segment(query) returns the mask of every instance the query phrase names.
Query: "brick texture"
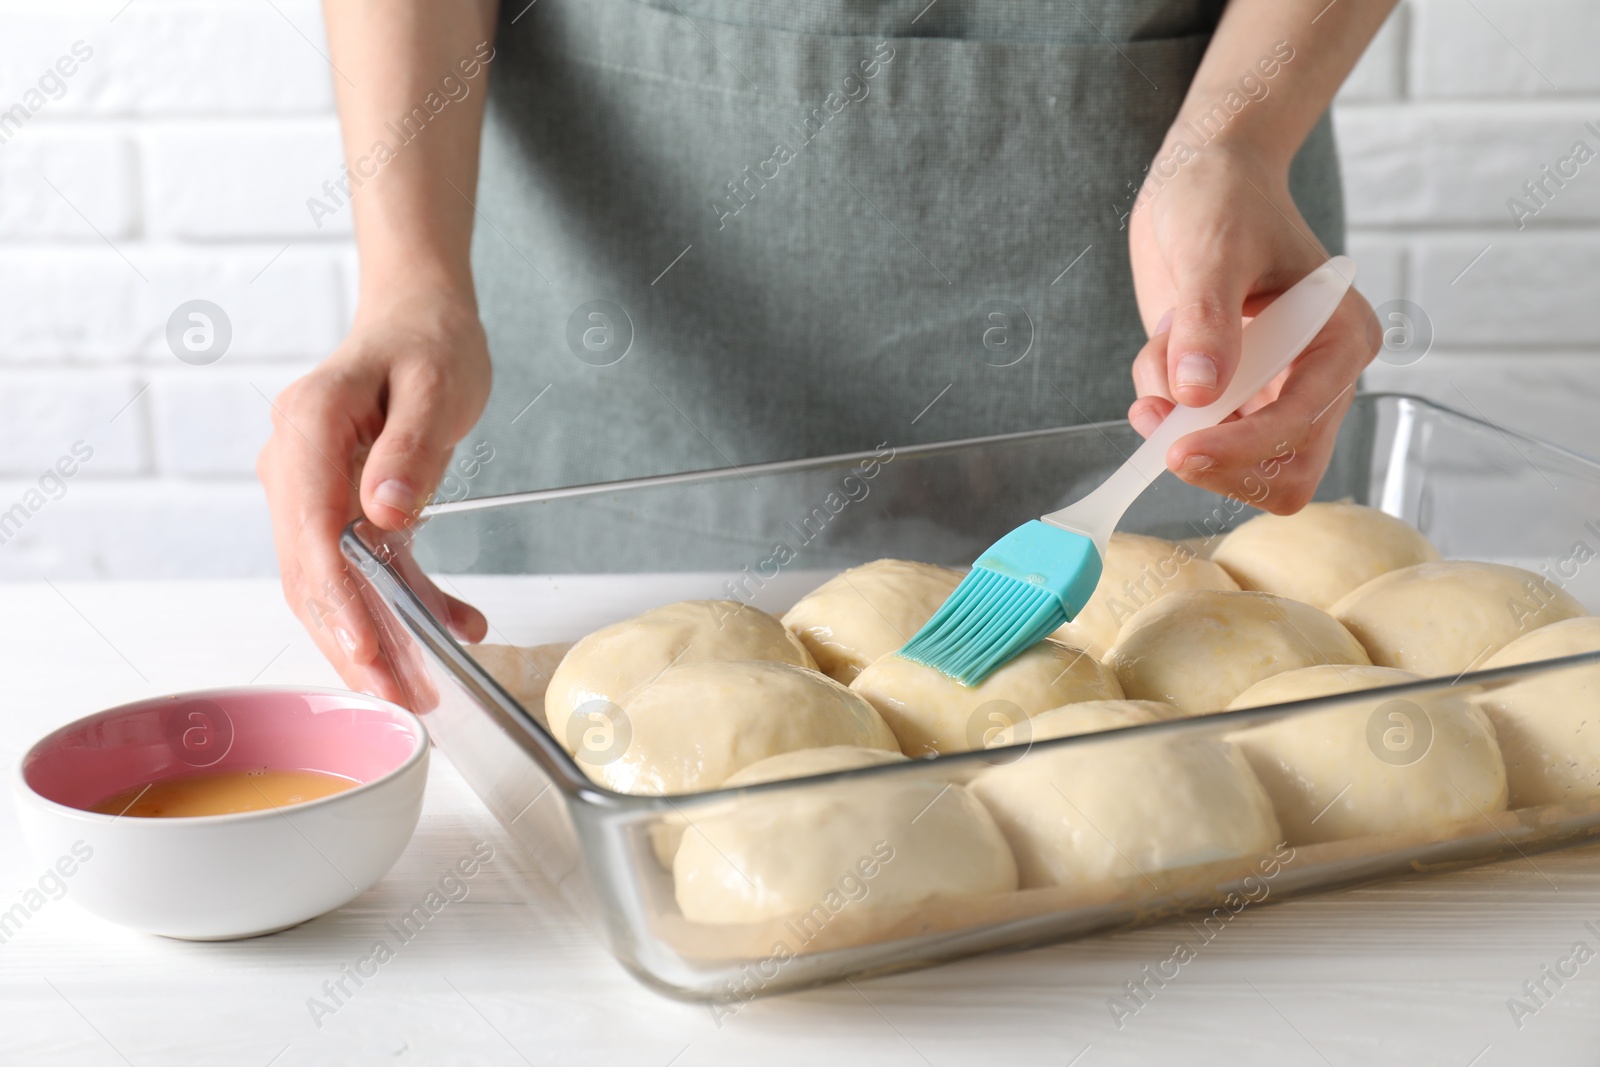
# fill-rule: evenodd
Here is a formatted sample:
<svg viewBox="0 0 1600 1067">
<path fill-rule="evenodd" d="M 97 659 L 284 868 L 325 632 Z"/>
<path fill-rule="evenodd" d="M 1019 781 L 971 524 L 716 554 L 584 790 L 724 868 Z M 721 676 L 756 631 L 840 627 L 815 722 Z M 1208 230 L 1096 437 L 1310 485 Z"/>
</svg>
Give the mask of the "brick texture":
<svg viewBox="0 0 1600 1067">
<path fill-rule="evenodd" d="M 82 464 L 84 475 L 91 478 L 151 474 L 146 417 L 137 397 L 143 385 L 127 373 L 51 370 L 0 374 L 0 475 L 32 476 L 70 453 L 75 442 L 83 441 L 93 456 Z"/>
<path fill-rule="evenodd" d="M 43 114 L 112 116 L 324 114 L 332 109 L 332 90 L 319 5 L 305 0 L 274 0 L 273 5 L 237 2 L 132 4 L 121 10 L 124 0 L 102 3 L 7 5 L 4 34 L 0 34 L 0 100 L 17 100 L 64 56 L 76 59 L 72 46 L 81 41 L 79 52 L 88 51 Z"/>
<path fill-rule="evenodd" d="M 0 147 L 0 240 L 38 239 L 96 244 L 133 235 L 138 227 L 137 152 L 129 136 L 109 131 L 65 131 L 43 124 L 25 130 Z"/>
<path fill-rule="evenodd" d="M 1600 33 L 1600 8 L 1588 0 L 1472 0 L 1412 0 L 1416 9 L 1414 38 L 1415 82 L 1417 96 L 1491 98 L 1588 94 L 1600 93 L 1600 69 L 1593 61 L 1592 43 Z"/>
<path fill-rule="evenodd" d="M 1354 227 L 1481 225 L 1516 231 L 1575 222 L 1600 223 L 1600 135 L 1586 128 L 1589 122 L 1600 130 L 1600 103 L 1549 101 L 1540 104 L 1532 115 L 1524 105 L 1454 103 L 1349 108 L 1338 115 L 1337 130 L 1346 173 L 1349 221 Z M 1597 158 L 1583 164 L 1573 146 L 1584 141 Z M 1524 206 L 1514 213 L 1507 205 L 1513 197 Z"/>
<path fill-rule="evenodd" d="M 151 406 L 157 464 L 160 470 L 187 477 L 249 478 L 253 475 L 256 456 L 271 431 L 271 400 L 310 365 L 234 368 L 219 366 L 192 367 L 180 363 L 153 376 Z"/>
<path fill-rule="evenodd" d="M 350 233 L 349 210 L 343 210 L 330 217 L 314 218 L 305 203 L 311 197 L 324 197 L 323 184 L 340 178 L 341 157 L 336 124 L 331 118 L 251 124 L 213 121 L 156 125 L 143 137 L 143 148 L 148 157 L 146 203 L 149 230 L 153 237 L 207 240 L 332 237 Z"/>
</svg>

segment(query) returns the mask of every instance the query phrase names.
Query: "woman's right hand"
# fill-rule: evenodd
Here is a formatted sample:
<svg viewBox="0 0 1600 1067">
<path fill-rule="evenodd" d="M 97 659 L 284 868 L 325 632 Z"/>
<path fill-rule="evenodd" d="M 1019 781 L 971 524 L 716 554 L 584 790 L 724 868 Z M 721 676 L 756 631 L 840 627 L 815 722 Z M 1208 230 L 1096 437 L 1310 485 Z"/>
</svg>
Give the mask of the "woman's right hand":
<svg viewBox="0 0 1600 1067">
<path fill-rule="evenodd" d="M 257 472 L 266 490 L 284 594 L 293 611 L 348 685 L 398 703 L 405 696 L 382 659 L 376 632 L 337 546 L 342 529 L 361 514 L 383 529 L 399 530 L 414 522 L 443 475 L 455 445 L 470 431 L 487 402 L 492 377 L 485 336 L 470 298 L 449 297 L 435 291 L 394 293 L 377 306 L 364 298 L 349 336 L 321 365 L 283 390 L 273 405 L 273 433 L 257 459 Z M 487 628 L 483 616 L 468 605 L 440 593 L 450 617 L 444 620 L 462 640 L 480 641 Z"/>
</svg>

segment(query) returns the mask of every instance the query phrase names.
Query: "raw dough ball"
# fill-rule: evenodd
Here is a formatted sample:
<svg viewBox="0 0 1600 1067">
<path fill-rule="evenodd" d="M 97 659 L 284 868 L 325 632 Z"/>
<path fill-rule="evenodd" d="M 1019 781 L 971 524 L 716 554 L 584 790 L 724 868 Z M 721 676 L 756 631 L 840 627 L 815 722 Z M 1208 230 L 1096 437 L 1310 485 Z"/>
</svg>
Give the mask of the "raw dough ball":
<svg viewBox="0 0 1600 1067">
<path fill-rule="evenodd" d="M 713 662 L 676 665 L 624 698 L 619 716 L 614 708 L 591 719 L 575 757 L 593 779 L 619 792 L 642 794 L 675 794 L 716 789 L 734 772 L 767 757 L 800 749 L 846 745 L 897 751 L 894 734 L 868 703 L 857 694 L 815 671 L 773 661 Z"/>
<path fill-rule="evenodd" d="M 802 749 L 763 759 L 737 772 L 722 784 L 729 788 L 791 778 L 798 778 L 892 762 L 907 762 L 906 758 L 897 751 L 849 746 L 833 746 L 824 748 Z M 671 871 L 688 822 L 684 814 L 676 810 L 665 814 L 648 828 L 652 849 L 657 860 L 665 870 Z"/>
<path fill-rule="evenodd" d="M 1422 534 L 1407 523 L 1377 509 L 1346 502 L 1316 502 L 1291 515 L 1262 514 L 1246 522 L 1223 538 L 1212 555 L 1244 588 L 1274 593 L 1326 610 L 1341 597 L 1379 575 L 1411 565 L 1439 560 L 1440 554 Z"/>
<path fill-rule="evenodd" d="M 749 923 L 792 917 L 799 928 L 813 936 L 836 914 L 847 907 L 886 908 L 915 905 L 935 895 L 980 895 L 1015 890 L 1018 875 L 1009 848 L 989 813 L 967 790 L 926 774 L 902 774 L 864 781 L 834 783 L 824 788 L 747 796 L 693 817 L 673 863 L 676 898 L 686 919 L 704 923 Z M 905 760 L 899 755 L 854 748 L 834 747 L 783 754 L 748 766 L 725 783 L 730 787 Z"/>
<path fill-rule="evenodd" d="M 1070 704 L 1043 712 L 1028 719 L 1025 724 L 1014 724 L 997 732 L 986 747 L 993 748 L 1016 744 L 1029 740 L 1038 741 L 1108 730 L 1183 717 L 1177 709 L 1157 701 L 1114 699 L 1088 701 Z"/>
<path fill-rule="evenodd" d="M 974 687 L 968 687 L 934 669 L 893 654 L 880 658 L 858 676 L 850 687 L 871 702 L 898 737 L 902 751 L 911 756 L 960 752 L 983 747 L 984 735 L 1017 720 L 1071 702 L 1120 698 L 1123 694 L 1112 672 L 1089 653 L 1047 639 L 1029 648 Z"/>
<path fill-rule="evenodd" d="M 998 822 L 1016 858 L 1022 887 L 1140 882 L 1157 872 L 1268 852 L 1282 839 L 1269 799 L 1237 749 L 1214 737 L 1136 737 L 1060 749 L 1032 750 L 1014 763 L 987 771 L 970 786 Z M 1142 702 L 1122 701 L 1055 709 L 1035 717 L 1030 724 L 1038 740 L 1157 721 L 1174 712 Z M 999 744 L 1013 739 L 1002 734 Z"/>
<path fill-rule="evenodd" d="M 1484 695 L 1481 705 L 1495 726 L 1508 774 L 1511 807 L 1516 808 L 1567 801 L 1600 794 L 1600 664 L 1567 669 L 1509 684 Z M 1482 664 L 1485 670 L 1600 650 L 1600 618 L 1584 617 L 1552 623 L 1512 641 Z"/>
<path fill-rule="evenodd" d="M 1115 532 L 1110 540 L 1101 578 L 1083 611 L 1052 635 L 1067 644 L 1088 649 L 1101 659 L 1114 643 L 1124 623 L 1139 609 L 1168 593 L 1196 589 L 1237 590 L 1238 585 L 1221 566 L 1199 557 L 1192 546 L 1155 537 Z"/>
<path fill-rule="evenodd" d="M 1322 663 L 1369 663 L 1361 645 L 1334 618 L 1307 604 L 1266 593 L 1199 590 L 1172 594 L 1140 610 L 1126 625 L 1108 657 L 1128 698 L 1164 701 L 1191 715 L 1218 711 L 1256 681 L 1287 670 Z"/>
<path fill-rule="evenodd" d="M 1454 677 L 1481 666 L 1485 660 L 1521 635 L 1553 622 L 1584 615 L 1582 604 L 1538 574 L 1517 567 L 1483 562 L 1446 561 L 1421 564 L 1387 573 L 1354 590 L 1335 604 L 1331 612 L 1362 642 L 1375 664 L 1400 668 L 1427 677 Z"/>
<path fill-rule="evenodd" d="M 574 645 L 551 677 L 545 700 L 546 715 L 553 737 L 570 751 L 575 751 L 575 735 L 583 726 L 572 727 L 573 712 L 592 700 L 618 704 L 630 690 L 650 682 L 671 665 L 718 661 L 762 660 L 814 668 L 814 661 L 795 637 L 775 617 L 733 601 L 685 601 L 660 607 L 593 632 Z"/>
<path fill-rule="evenodd" d="M 777 781 L 802 778 L 884 764 L 910 762 L 905 756 L 897 751 L 848 745 L 831 746 L 796 750 L 765 758 L 734 773 L 723 784 L 723 788 L 735 788 Z"/>
<path fill-rule="evenodd" d="M 1244 729 L 1232 735 L 1271 797 L 1289 845 L 1305 845 L 1402 830 L 1432 830 L 1506 809 L 1506 773 L 1488 717 L 1458 697 L 1431 694 L 1364 701 Z M 1415 674 L 1387 667 L 1323 665 L 1281 673 L 1257 683 L 1234 700 L 1229 708 L 1255 707 L 1417 681 Z"/>
<path fill-rule="evenodd" d="M 841 572 L 800 600 L 782 617 L 784 625 L 795 632 L 824 673 L 847 685 L 873 661 L 900 648 L 924 625 L 964 577 L 959 571 L 929 564 L 891 559 L 882 559 Z"/>
</svg>

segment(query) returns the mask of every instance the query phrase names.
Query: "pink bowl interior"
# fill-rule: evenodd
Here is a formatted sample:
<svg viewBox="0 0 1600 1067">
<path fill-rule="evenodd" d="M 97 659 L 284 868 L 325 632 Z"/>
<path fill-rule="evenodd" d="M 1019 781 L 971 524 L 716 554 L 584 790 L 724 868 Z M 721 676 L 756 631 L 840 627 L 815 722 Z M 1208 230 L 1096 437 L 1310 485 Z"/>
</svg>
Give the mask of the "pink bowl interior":
<svg viewBox="0 0 1600 1067">
<path fill-rule="evenodd" d="M 103 712 L 75 722 L 42 739 L 23 760 L 22 774 L 28 786 L 47 800 L 84 809 L 114 794 L 158 780 L 243 770 L 311 770 L 340 775 L 365 784 L 401 767 L 426 740 L 420 727 L 383 704 L 358 695 L 262 688 L 194 693 L 146 701 Z"/>
</svg>

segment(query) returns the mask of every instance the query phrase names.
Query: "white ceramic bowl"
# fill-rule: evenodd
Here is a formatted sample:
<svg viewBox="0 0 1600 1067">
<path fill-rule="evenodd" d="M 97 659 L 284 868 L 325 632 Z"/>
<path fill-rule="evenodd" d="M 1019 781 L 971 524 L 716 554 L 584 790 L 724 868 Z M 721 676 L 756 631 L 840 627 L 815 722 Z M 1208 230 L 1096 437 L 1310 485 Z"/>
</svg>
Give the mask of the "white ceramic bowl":
<svg viewBox="0 0 1600 1067">
<path fill-rule="evenodd" d="M 101 917 L 134 929 L 183 939 L 216 940 L 256 936 L 294 926 L 354 899 L 384 875 L 402 853 L 418 821 L 427 774 L 428 736 L 419 719 L 397 705 L 363 695 L 331 689 L 250 687 L 192 692 L 125 705 L 71 723 L 34 744 L 16 770 L 14 786 L 20 823 L 38 865 L 54 870 L 66 885 L 68 898 Z M 338 794 L 277 809 L 206 817 L 150 818 L 96 814 L 82 809 L 118 792 L 170 777 L 265 768 L 314 770 L 342 775 L 363 783 Z"/>
</svg>

